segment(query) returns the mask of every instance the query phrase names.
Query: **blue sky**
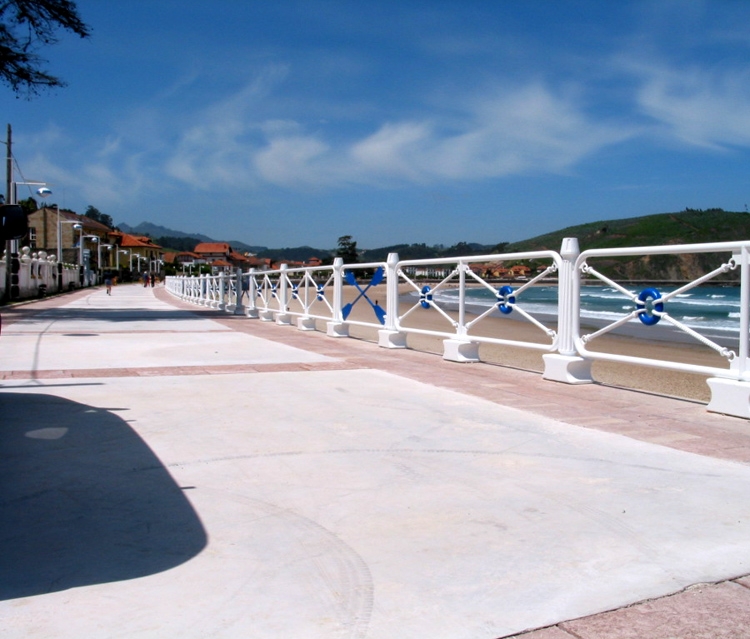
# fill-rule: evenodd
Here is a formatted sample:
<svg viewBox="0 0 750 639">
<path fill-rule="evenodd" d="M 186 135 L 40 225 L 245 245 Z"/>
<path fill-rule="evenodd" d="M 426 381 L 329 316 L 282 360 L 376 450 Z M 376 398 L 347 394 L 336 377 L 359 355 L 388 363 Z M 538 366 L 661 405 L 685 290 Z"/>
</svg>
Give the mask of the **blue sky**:
<svg viewBox="0 0 750 639">
<path fill-rule="evenodd" d="M 750 202 L 750 1 L 453 1 L 190 0 L 77 0 L 81 16 L 94 32 L 88 41 L 69 36 L 42 52 L 50 70 L 69 85 L 27 102 L 0 88 L 2 112 L 14 131 L 14 152 L 25 179 L 50 182 L 55 202 L 82 213 L 89 204 L 127 224 L 149 221 L 186 232 L 274 247 L 306 245 L 332 249 L 340 235 L 352 235 L 363 249 L 414 241 L 435 244 L 514 241 L 579 223 L 695 208 L 743 211 Z"/>
</svg>

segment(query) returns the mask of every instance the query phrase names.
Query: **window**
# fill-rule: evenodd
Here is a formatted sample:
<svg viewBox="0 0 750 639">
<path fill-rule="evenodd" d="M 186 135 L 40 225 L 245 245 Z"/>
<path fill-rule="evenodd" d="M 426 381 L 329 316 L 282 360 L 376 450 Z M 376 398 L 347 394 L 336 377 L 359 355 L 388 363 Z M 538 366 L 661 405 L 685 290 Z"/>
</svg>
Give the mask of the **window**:
<svg viewBox="0 0 750 639">
<path fill-rule="evenodd" d="M 33 249 L 36 248 L 36 244 L 37 236 L 35 227 L 29 227 L 28 232 L 29 248 Z"/>
</svg>

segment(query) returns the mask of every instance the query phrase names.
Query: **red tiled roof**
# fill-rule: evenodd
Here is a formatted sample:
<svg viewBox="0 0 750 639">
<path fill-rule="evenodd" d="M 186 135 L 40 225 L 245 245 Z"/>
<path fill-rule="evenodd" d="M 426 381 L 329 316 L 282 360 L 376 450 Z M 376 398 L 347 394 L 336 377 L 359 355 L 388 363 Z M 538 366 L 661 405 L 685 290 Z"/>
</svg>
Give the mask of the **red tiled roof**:
<svg viewBox="0 0 750 639">
<path fill-rule="evenodd" d="M 271 262 L 270 258 L 259 258 L 256 256 L 249 256 L 245 258 L 247 263 L 251 266 L 270 266 Z"/>
<path fill-rule="evenodd" d="M 162 247 L 154 243 L 151 239 L 146 236 L 135 236 L 119 231 L 113 231 L 108 234 L 113 237 L 121 238 L 119 245 L 125 248 L 138 248 L 161 249 Z"/>
<path fill-rule="evenodd" d="M 194 250 L 195 253 L 231 253 L 232 249 L 228 243 L 220 242 L 202 242 L 197 245 Z"/>
<path fill-rule="evenodd" d="M 63 209 L 59 211 L 61 220 L 80 223 L 83 227 L 85 231 L 102 236 L 112 232 L 112 229 L 97 221 L 83 215 L 79 215 L 71 211 Z M 44 207 L 38 210 L 45 210 L 55 213 L 55 209 Z"/>
<path fill-rule="evenodd" d="M 247 263 L 249 262 L 249 258 L 239 253 L 233 252 L 230 255 L 230 259 L 234 262 L 242 262 Z"/>
</svg>

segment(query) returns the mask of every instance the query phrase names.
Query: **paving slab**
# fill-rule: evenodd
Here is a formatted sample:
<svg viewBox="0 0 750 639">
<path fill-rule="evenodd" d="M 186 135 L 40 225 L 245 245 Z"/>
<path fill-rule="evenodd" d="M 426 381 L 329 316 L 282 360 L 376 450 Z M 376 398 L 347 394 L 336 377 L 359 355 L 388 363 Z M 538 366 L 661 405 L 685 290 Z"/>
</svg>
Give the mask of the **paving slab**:
<svg viewBox="0 0 750 639">
<path fill-rule="evenodd" d="M 155 374 L 45 379 L 33 375 L 0 382 L 0 539 L 5 553 L 0 568 L 0 637 L 219 637 L 498 638 L 537 628 L 534 639 L 598 636 L 601 613 L 646 600 L 676 593 L 697 583 L 724 581 L 750 573 L 750 466 L 568 423 L 379 369 L 360 367 L 329 357 L 324 368 L 236 373 L 229 365 L 223 374 Z M 137 363 L 153 361 L 138 345 L 144 335 L 128 328 L 148 321 L 163 347 L 194 333 L 171 329 L 173 320 L 123 319 L 119 330 L 96 332 L 103 350 L 129 334 Z M 17 326 L 47 321 L 30 315 L 2 332 L 3 363 L 18 372 L 30 361 L 16 345 L 30 336 Z M 302 342 L 291 330 L 289 346 L 241 332 L 261 349 L 279 349 L 302 361 L 315 353 L 295 346 Z M 722 587 L 708 614 L 719 620 L 720 603 L 736 602 L 737 591 Z M 142 314 L 167 313 L 145 288 Z M 64 305 L 72 329 L 76 314 L 100 300 Z M 640 637 L 658 637 L 659 616 L 650 615 L 655 624 L 640 627 Z M 77 366 L 82 350 L 66 347 L 70 365 Z M 349 340 L 329 340 L 341 352 Z M 606 626 L 628 628 L 625 617 Z"/>
<path fill-rule="evenodd" d="M 3 545 L 12 556 L 31 549 L 42 568 L 35 574 L 21 557 L 8 570 L 30 576 L 0 606 L 7 628 L 39 627 L 39 636 L 94 636 L 106 601 L 106 624 L 126 636 L 220 636 L 497 637 L 671 593 L 697 582 L 721 580 L 750 572 L 750 468 L 563 424 L 375 370 L 264 374 L 79 380 L 71 385 L 3 385 L 0 404 L 4 419 L 19 426 L 4 444 L 3 485 L 18 483 L 18 474 L 41 472 L 31 458 L 44 457 L 45 472 L 23 493 L 5 497 Z M 87 582 L 66 582 L 75 560 L 45 553 L 60 522 L 44 517 L 24 519 L 24 541 L 18 549 L 8 524 L 50 497 L 86 500 L 96 483 L 85 477 L 107 478 L 112 471 L 124 482 L 145 474 L 160 474 L 166 490 L 185 497 L 207 539 L 205 547 L 175 566 L 125 579 L 100 579 L 95 565 Z M 117 523 L 104 526 L 121 543 L 127 529 L 148 530 L 160 520 L 131 493 L 114 490 L 107 510 L 117 510 Z M 140 441 L 156 459 L 123 459 L 121 471 L 107 461 L 118 441 Z M 96 443 L 96 421 L 80 436 L 80 414 L 116 421 L 117 437 Z M 175 533 L 165 521 L 167 531 L 136 539 L 145 554 L 159 554 Z M 75 448 L 93 437 L 93 453 L 71 469 L 66 437 Z M 92 519 L 101 528 L 98 500 L 95 511 L 73 509 L 64 530 Z M 69 403 L 69 419 L 50 419 L 49 406 L 38 419 L 30 406 Z M 108 564 L 106 546 L 95 560 Z M 177 548 L 188 543 L 178 535 Z"/>
<path fill-rule="evenodd" d="M 146 368 L 168 366 L 211 366 L 241 364 L 264 364 L 294 362 L 328 362 L 331 358 L 236 332 L 210 319 L 200 317 L 189 311 L 177 309 L 155 298 L 151 289 L 136 285 L 115 287 L 116 294 L 110 297 L 102 289 L 60 307 L 48 309 L 31 318 L 19 320 L 4 329 L 0 370 L 65 370 L 107 368 Z"/>
<path fill-rule="evenodd" d="M 746 639 L 750 634 L 750 590 L 736 583 L 726 582 L 719 584 L 698 584 L 682 592 L 655 602 L 650 602 L 590 618 L 565 623 L 560 626 L 578 639 L 642 639 L 646 637 L 658 637 L 662 639 Z M 731 618 L 727 618 L 728 610 L 732 611 Z"/>
</svg>

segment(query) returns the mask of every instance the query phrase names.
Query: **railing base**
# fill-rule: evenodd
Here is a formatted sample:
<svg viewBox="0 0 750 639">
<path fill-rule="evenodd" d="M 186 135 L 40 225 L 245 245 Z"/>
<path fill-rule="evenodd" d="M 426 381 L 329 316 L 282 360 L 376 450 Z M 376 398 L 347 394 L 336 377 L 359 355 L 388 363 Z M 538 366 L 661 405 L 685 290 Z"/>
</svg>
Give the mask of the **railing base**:
<svg viewBox="0 0 750 639">
<path fill-rule="evenodd" d="M 297 317 L 297 329 L 304 331 L 312 331 L 316 330 L 316 320 L 313 318 Z"/>
<path fill-rule="evenodd" d="M 382 329 L 378 331 L 378 346 L 383 348 L 400 349 L 406 348 L 406 334 L 396 331 Z"/>
<path fill-rule="evenodd" d="M 231 309 L 234 315 L 245 315 L 245 308 L 243 305 L 239 304 L 237 305 L 233 305 L 235 306 Z"/>
<path fill-rule="evenodd" d="M 259 317 L 261 321 L 266 322 L 274 322 L 275 320 L 275 313 L 272 311 L 262 311 L 260 312 L 259 313 Z"/>
<path fill-rule="evenodd" d="M 478 353 L 479 343 L 469 341 L 453 339 L 447 339 L 443 341 L 444 348 L 443 359 L 445 360 L 463 363 L 472 363 L 480 361 Z"/>
<path fill-rule="evenodd" d="M 281 312 L 282 313 L 277 313 L 275 317 L 275 321 L 277 325 L 292 325 L 292 318 L 289 314 Z"/>
<path fill-rule="evenodd" d="M 253 319 L 258 319 L 259 317 L 259 312 L 257 308 L 246 308 L 245 313 L 246 317 Z"/>
<path fill-rule="evenodd" d="M 709 378 L 707 380 L 711 393 L 711 398 L 707 407 L 707 411 L 749 419 L 750 419 L 750 382 L 746 382 L 721 378 Z"/>
<path fill-rule="evenodd" d="M 591 371 L 592 362 L 582 357 L 549 353 L 543 355 L 544 367 L 543 379 L 570 384 L 585 384 L 593 382 Z"/>
<path fill-rule="evenodd" d="M 338 322 L 327 322 L 327 330 L 326 334 L 330 337 L 349 337 L 349 332 L 348 325 L 344 323 Z"/>
</svg>

